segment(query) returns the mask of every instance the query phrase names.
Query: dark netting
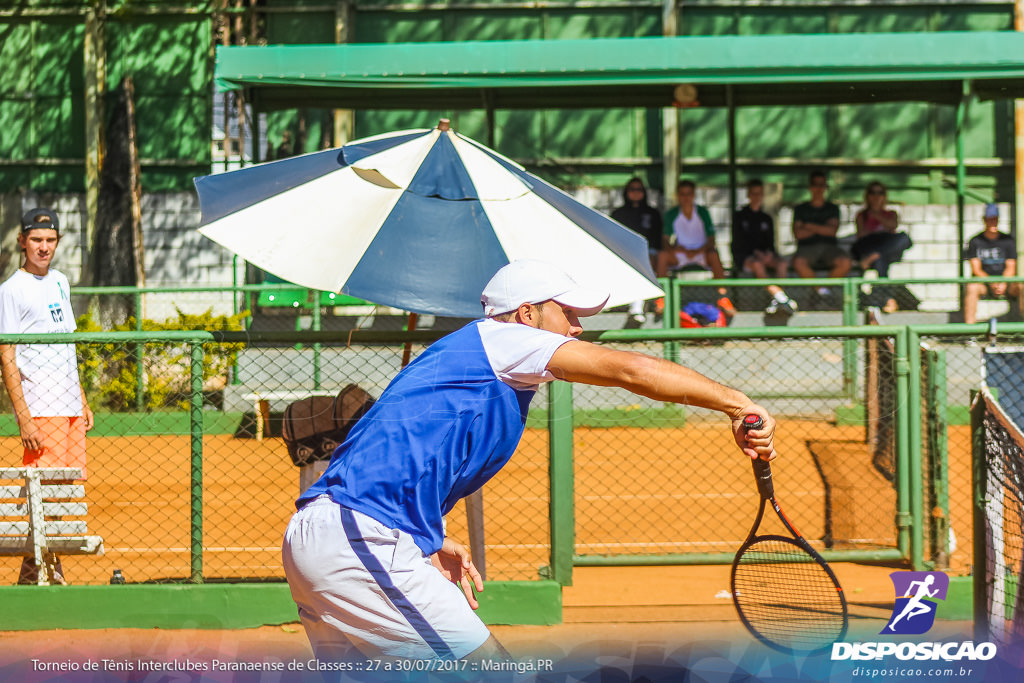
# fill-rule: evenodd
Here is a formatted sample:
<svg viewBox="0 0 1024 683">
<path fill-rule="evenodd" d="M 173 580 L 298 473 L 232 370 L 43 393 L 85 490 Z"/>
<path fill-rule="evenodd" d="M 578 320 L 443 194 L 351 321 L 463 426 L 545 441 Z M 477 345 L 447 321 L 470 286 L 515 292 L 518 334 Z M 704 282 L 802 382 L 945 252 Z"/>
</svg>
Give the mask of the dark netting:
<svg viewBox="0 0 1024 683">
<path fill-rule="evenodd" d="M 986 399 L 984 421 L 985 554 L 986 558 L 985 577 L 989 633 L 991 638 L 999 643 L 1024 638 L 1024 591 L 1020 591 L 1024 568 L 1024 547 L 1022 527 L 1024 523 L 1024 436 L 997 405 Z"/>
<path fill-rule="evenodd" d="M 920 392 L 921 398 L 920 424 L 921 436 L 921 456 L 924 512 L 923 519 L 926 558 L 934 563 L 936 568 L 949 568 L 951 550 L 955 544 L 955 538 L 951 535 L 949 512 L 950 507 L 948 441 L 948 410 L 945 379 L 945 351 L 923 344 L 919 350 L 921 361 Z"/>
<path fill-rule="evenodd" d="M 972 441 L 970 422 L 971 391 L 976 390 L 982 377 L 982 358 L 986 340 L 973 335 L 929 335 L 923 337 L 921 389 L 921 437 L 923 496 L 926 524 L 925 537 L 925 559 L 935 561 L 936 567 L 947 568 L 954 575 L 967 575 L 971 571 L 973 547 L 971 488 L 971 463 Z"/>
</svg>

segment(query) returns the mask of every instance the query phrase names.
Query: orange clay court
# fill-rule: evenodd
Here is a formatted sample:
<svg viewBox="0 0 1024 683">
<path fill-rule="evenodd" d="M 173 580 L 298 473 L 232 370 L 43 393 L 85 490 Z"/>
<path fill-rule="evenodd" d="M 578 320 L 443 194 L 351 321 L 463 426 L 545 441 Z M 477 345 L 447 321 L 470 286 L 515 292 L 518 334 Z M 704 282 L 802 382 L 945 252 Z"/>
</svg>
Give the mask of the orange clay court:
<svg viewBox="0 0 1024 683">
<path fill-rule="evenodd" d="M 736 449 L 723 422 L 674 428 L 575 429 L 576 542 L 578 554 L 669 552 L 734 552 L 748 532 L 758 501 L 749 466 Z M 89 533 L 104 536 L 106 555 L 64 558 L 65 573 L 72 584 L 106 583 L 115 568 L 121 569 L 129 582 L 185 579 L 189 574 L 189 439 L 183 436 L 89 437 L 89 478 L 86 484 Z M 298 490 L 298 473 L 279 438 L 257 440 L 213 434 L 204 438 L 204 577 L 221 580 L 284 578 L 278 548 Z M 703 566 L 575 568 L 573 586 L 564 589 L 564 626 L 598 622 L 700 624 L 717 620 L 741 629 L 728 595 L 728 565 Z M 527 430 L 516 456 L 485 490 L 489 579 L 533 580 L 548 562 L 547 431 Z M 804 435 L 811 429 L 820 442 L 855 443 L 863 429 L 784 419 L 780 427 L 775 475 L 778 499 L 796 525 L 808 539 L 821 538 L 825 523 L 823 481 Z M 845 462 L 855 471 L 839 474 L 854 482 L 841 491 L 833 487 L 831 528 L 858 533 L 880 547 L 892 543 L 893 510 L 884 509 L 886 500 L 895 501 L 890 485 L 857 455 Z M 886 619 L 893 600 L 888 573 L 901 567 L 840 563 L 834 565 L 856 619 Z M 950 452 L 951 507 L 968 511 L 951 519 L 959 544 L 950 564 L 961 574 L 970 558 L 969 453 Z M 465 517 L 461 504 L 449 517 L 451 535 L 465 540 Z M 3 557 L 0 569 L 13 584 L 20 560 Z M 967 427 L 950 427 L 950 444 L 967 443 Z M 8 453 L 20 452 L 17 439 L 7 437 L 2 445 Z M 699 453 L 688 452 L 679 444 L 703 444 Z M 858 504 L 856 496 L 871 494 L 872 505 Z"/>
</svg>

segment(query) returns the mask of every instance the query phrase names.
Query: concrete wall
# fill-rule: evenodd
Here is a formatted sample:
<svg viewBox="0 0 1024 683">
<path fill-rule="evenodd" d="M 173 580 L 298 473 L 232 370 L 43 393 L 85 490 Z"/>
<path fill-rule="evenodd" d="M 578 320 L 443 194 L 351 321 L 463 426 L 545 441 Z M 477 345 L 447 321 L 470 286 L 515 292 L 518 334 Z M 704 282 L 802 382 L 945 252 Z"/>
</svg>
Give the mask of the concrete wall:
<svg viewBox="0 0 1024 683">
<path fill-rule="evenodd" d="M 142 198 L 146 285 L 170 287 L 191 286 L 223 286 L 232 284 L 233 255 L 196 232 L 200 217 L 198 199 L 190 193 L 149 194 Z M 937 205 L 894 206 L 900 213 L 901 229 L 908 231 L 914 243 L 903 262 L 892 267 L 892 277 L 924 278 L 955 277 L 961 273 L 955 206 Z M 39 205 L 56 208 L 62 221 L 62 240 L 54 265 L 67 274 L 73 284 L 79 281 L 85 257 L 83 234 L 85 214 L 84 195 L 0 195 L 0 265 L 4 279 L 19 266 L 15 241 L 22 212 Z M 218 315 L 232 312 L 232 299 L 228 293 L 147 295 L 145 317 L 161 320 L 175 315 L 175 306 L 186 312 L 200 313 L 212 307 Z M 717 240 L 724 263 L 729 266 L 730 219 L 727 190 L 720 188 L 699 188 L 698 202 L 708 205 L 717 228 Z M 955 311 L 958 304 L 956 285 L 917 285 L 909 287 L 922 302 L 921 310 Z M 580 188 L 573 194 L 583 202 L 607 213 L 621 202 L 621 189 Z M 777 236 L 782 254 L 792 253 L 792 207 L 782 206 L 776 216 Z M 968 204 L 965 210 L 966 238 L 982 230 L 982 204 Z M 840 237 L 852 238 L 855 231 L 853 219 L 861 204 L 842 204 Z M 1010 205 L 1001 204 L 1001 230 L 1010 231 Z M 661 204 L 661 198 L 654 194 L 651 201 Z"/>
<path fill-rule="evenodd" d="M 201 218 L 197 195 L 190 193 L 181 193 L 148 195 L 143 197 L 142 206 L 144 237 L 146 284 L 151 287 L 182 287 L 231 286 L 234 254 L 196 232 Z M 149 295 L 145 304 L 145 317 L 161 320 L 175 315 L 175 307 L 190 313 L 200 313 L 212 307 L 215 314 L 232 314 L 232 296 L 228 293 L 213 293 L 191 294 L 179 293 L 162 295 Z M 238 282 L 244 282 L 244 276 L 239 271 Z"/>
<path fill-rule="evenodd" d="M 142 214 L 146 284 L 150 287 L 187 287 L 232 285 L 233 254 L 196 232 L 200 219 L 200 211 L 196 194 L 189 192 L 143 195 Z M 84 234 L 86 211 L 84 194 L 49 195 L 29 193 L 24 195 L 11 194 L 0 197 L 0 273 L 5 280 L 20 266 L 16 240 L 22 213 L 37 206 L 49 207 L 57 210 L 61 223 L 61 241 L 52 266 L 66 274 L 73 286 L 81 280 L 83 264 L 87 261 Z M 183 294 L 147 294 L 144 303 L 144 317 L 161 321 L 176 315 L 176 307 L 187 313 L 201 313 L 212 307 L 215 314 L 228 314 L 233 311 L 230 293 Z"/>
</svg>

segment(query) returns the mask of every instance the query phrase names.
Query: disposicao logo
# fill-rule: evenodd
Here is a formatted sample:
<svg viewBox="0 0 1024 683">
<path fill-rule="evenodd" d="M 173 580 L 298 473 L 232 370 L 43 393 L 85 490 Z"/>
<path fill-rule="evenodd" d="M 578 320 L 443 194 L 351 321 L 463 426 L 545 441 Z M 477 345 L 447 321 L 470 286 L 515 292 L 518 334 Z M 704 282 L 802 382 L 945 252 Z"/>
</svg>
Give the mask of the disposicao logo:
<svg viewBox="0 0 1024 683">
<path fill-rule="evenodd" d="M 896 571 L 889 575 L 894 585 L 896 597 L 891 619 L 880 633 L 909 635 L 924 634 L 933 627 L 937 605 L 934 600 L 946 600 L 949 583 L 949 576 L 941 572 Z"/>
<path fill-rule="evenodd" d="M 890 619 L 880 634 L 885 635 L 914 635 L 926 633 L 934 624 L 938 601 L 946 600 L 949 584 L 949 577 L 941 572 L 898 571 L 889 574 L 894 586 L 896 599 Z M 965 642 L 837 642 L 832 645 L 831 660 L 879 660 L 893 655 L 900 660 L 982 661 L 992 659 L 997 653 L 996 645 L 990 642 Z"/>
</svg>

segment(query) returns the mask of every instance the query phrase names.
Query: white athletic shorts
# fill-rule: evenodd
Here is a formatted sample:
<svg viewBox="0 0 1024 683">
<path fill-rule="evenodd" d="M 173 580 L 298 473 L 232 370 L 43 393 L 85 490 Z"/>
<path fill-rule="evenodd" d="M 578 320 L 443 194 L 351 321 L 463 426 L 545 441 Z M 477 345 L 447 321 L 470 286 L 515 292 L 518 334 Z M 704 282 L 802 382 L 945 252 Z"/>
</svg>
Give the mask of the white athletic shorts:
<svg viewBox="0 0 1024 683">
<path fill-rule="evenodd" d="M 698 265 L 707 268 L 708 266 L 705 253 L 701 252 L 693 256 L 689 256 L 682 252 L 676 252 L 676 259 L 677 261 L 675 267 L 681 267 L 689 265 Z"/>
<path fill-rule="evenodd" d="M 323 494 L 294 514 L 287 528 L 282 549 L 285 572 L 298 612 L 316 657 L 325 662 L 351 657 L 353 644 L 364 656 L 422 659 L 461 659 L 481 646 L 491 634 L 469 605 L 461 589 L 441 575 L 407 533 L 392 529 L 363 514 L 340 506 Z"/>
</svg>

